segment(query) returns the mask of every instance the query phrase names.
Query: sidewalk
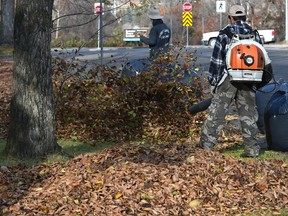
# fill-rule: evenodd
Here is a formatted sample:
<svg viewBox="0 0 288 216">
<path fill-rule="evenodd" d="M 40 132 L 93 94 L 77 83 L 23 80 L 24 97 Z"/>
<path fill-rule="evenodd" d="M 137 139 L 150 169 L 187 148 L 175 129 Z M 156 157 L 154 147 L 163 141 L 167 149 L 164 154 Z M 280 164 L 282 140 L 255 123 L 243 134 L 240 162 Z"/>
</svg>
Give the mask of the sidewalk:
<svg viewBox="0 0 288 216">
<path fill-rule="evenodd" d="M 8 60 L 13 59 L 13 54 L 0 54 L 0 60 Z"/>
<path fill-rule="evenodd" d="M 271 48 L 288 48 L 288 42 L 282 42 L 280 43 L 276 43 L 264 44 L 264 47 Z"/>
</svg>

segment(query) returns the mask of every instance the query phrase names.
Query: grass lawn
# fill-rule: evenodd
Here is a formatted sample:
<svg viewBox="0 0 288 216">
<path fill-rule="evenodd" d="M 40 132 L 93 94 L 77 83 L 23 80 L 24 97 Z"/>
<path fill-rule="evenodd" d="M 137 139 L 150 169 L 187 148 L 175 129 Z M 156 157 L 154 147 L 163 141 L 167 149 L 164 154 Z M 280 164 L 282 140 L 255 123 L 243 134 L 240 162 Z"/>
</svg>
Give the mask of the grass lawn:
<svg viewBox="0 0 288 216">
<path fill-rule="evenodd" d="M 43 160 L 37 159 L 29 159 L 21 161 L 18 160 L 14 158 L 8 157 L 8 158 L 3 155 L 3 151 L 6 143 L 6 140 L 0 139 L 0 166 L 12 166 L 17 164 L 20 163 L 26 164 L 28 166 L 32 166 L 37 165 L 42 163 L 47 164 L 51 164 L 57 162 L 64 162 L 68 160 L 68 157 L 63 156 L 59 154 L 51 154 L 47 156 L 48 157 Z M 110 145 L 108 144 L 101 144 L 96 147 L 94 147 L 87 143 L 82 142 L 78 142 L 70 140 L 59 140 L 58 142 L 62 147 L 64 151 L 71 155 L 76 156 L 82 154 L 96 152 L 98 152 L 104 149 Z"/>
<path fill-rule="evenodd" d="M 12 54 L 13 52 L 13 47 L 11 46 L 0 46 L 0 55 Z"/>
<path fill-rule="evenodd" d="M 243 157 L 243 146 L 239 145 L 235 145 L 225 149 L 222 153 L 227 157 L 233 157 L 244 161 L 255 160 L 279 160 L 286 162 L 288 168 L 288 153 L 283 152 L 279 152 L 268 150 L 261 150 L 259 158 L 247 158 Z M 4 157 L 3 152 L 5 146 L 6 140 L 0 139 L 0 166 L 12 166 L 21 163 L 25 164 L 28 166 L 32 166 L 37 165 L 42 163 L 47 164 L 51 164 L 57 162 L 64 162 L 70 159 L 59 154 L 51 154 L 47 156 L 47 158 L 41 160 L 39 159 L 29 159 L 21 161 L 18 161 L 14 158 L 8 157 Z M 58 140 L 59 146 L 60 144 L 64 151 L 73 156 L 77 156 L 81 154 L 92 153 L 97 153 L 112 145 L 108 143 L 99 144 L 95 147 L 88 143 L 75 141 L 71 140 Z"/>
</svg>

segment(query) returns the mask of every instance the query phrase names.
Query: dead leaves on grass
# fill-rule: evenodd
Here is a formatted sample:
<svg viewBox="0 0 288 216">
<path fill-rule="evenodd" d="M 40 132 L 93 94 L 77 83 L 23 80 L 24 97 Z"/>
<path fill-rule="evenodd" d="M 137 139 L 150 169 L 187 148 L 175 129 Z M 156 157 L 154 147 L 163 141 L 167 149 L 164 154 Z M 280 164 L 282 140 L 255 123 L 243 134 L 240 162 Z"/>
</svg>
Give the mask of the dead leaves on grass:
<svg viewBox="0 0 288 216">
<path fill-rule="evenodd" d="M 56 164 L 49 166 L 41 166 L 29 169 L 23 167 L 1 168 L 0 177 L 0 194 L 1 210 L 4 215 L 116 215 L 232 215 L 247 212 L 257 212 L 278 211 L 288 206 L 288 181 L 287 164 L 281 161 L 259 161 L 243 162 L 233 158 L 226 158 L 217 152 L 209 152 L 184 144 L 182 145 L 161 145 L 153 147 L 126 145 L 110 148 L 98 154 L 90 154 L 82 155 L 64 164 Z"/>
</svg>

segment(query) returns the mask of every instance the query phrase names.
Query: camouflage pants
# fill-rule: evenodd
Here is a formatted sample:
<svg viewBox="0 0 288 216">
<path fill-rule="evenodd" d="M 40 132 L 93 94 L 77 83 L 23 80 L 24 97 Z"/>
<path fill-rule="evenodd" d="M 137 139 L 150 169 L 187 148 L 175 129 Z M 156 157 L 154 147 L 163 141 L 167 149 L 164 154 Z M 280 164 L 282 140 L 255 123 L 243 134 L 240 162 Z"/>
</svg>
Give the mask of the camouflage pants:
<svg viewBox="0 0 288 216">
<path fill-rule="evenodd" d="M 236 105 L 240 119 L 242 131 L 243 140 L 244 140 L 245 147 L 252 147 L 257 145 L 257 140 L 256 136 L 257 132 L 257 128 L 256 121 L 258 116 L 255 103 L 255 93 L 252 89 L 247 86 L 243 84 L 237 84 L 237 87 L 231 84 L 229 78 L 225 78 L 227 79 L 218 87 L 213 95 L 212 101 L 209 107 L 209 111 L 208 116 L 206 120 L 202 129 L 201 136 L 200 145 L 205 149 L 212 150 L 217 143 L 218 138 L 223 127 L 225 123 L 225 117 L 228 112 L 229 107 L 231 103 L 235 100 Z"/>
</svg>

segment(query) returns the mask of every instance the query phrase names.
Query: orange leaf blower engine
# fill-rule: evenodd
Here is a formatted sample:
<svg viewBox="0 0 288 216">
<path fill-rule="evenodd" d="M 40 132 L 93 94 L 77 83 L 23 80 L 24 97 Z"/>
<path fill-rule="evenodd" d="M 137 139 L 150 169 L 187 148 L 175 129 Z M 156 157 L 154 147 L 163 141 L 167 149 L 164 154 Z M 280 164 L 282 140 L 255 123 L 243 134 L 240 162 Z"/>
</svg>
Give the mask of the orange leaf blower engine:
<svg viewBox="0 0 288 216">
<path fill-rule="evenodd" d="M 238 40 L 231 43 L 227 51 L 226 60 L 226 64 L 228 73 L 231 81 L 261 82 L 264 70 L 265 64 L 265 58 L 264 54 L 265 50 L 261 44 L 253 40 L 249 39 L 244 39 L 242 40 Z M 234 40 L 236 39 L 231 39 Z"/>
</svg>

